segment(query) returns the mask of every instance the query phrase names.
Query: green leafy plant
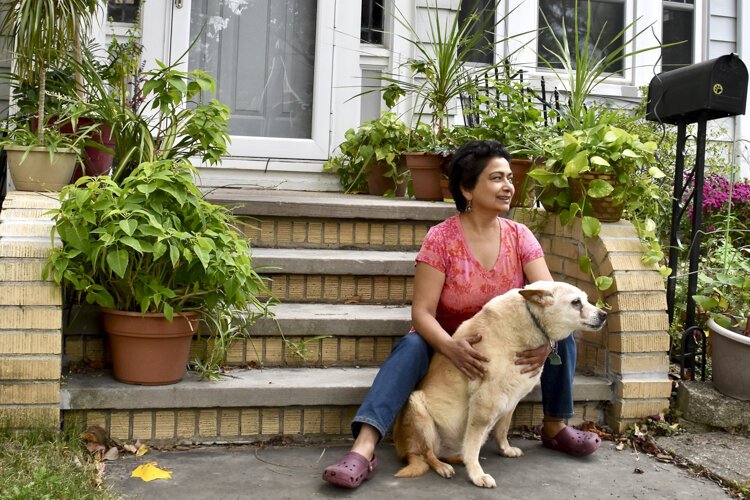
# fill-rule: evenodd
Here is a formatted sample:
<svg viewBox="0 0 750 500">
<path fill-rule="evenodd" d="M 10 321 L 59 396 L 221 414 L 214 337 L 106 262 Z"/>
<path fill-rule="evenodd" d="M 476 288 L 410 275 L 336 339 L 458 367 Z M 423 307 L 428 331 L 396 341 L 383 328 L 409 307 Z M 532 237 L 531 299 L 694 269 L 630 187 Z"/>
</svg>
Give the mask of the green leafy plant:
<svg viewBox="0 0 750 500">
<path fill-rule="evenodd" d="M 88 136 L 91 132 L 91 128 L 86 127 L 82 129 L 76 134 L 72 135 L 61 132 L 59 126 L 52 127 L 48 127 L 45 134 L 40 135 L 35 131 L 31 130 L 28 122 L 21 123 L 14 119 L 10 119 L 6 127 L 0 128 L 0 130 L 3 134 L 0 138 L 0 146 L 15 145 L 21 145 L 27 148 L 26 152 L 22 158 L 25 160 L 29 152 L 33 148 L 42 147 L 47 149 L 51 161 L 57 152 L 61 150 L 71 150 L 80 158 L 82 150 Z"/>
<path fill-rule="evenodd" d="M 62 190 L 61 207 L 53 212 L 54 228 L 64 245 L 53 250 L 44 269 L 44 276 L 67 286 L 87 302 L 108 308 L 130 311 L 163 313 L 170 321 L 176 312 L 196 310 L 211 318 L 209 325 L 229 329 L 228 317 L 243 316 L 247 324 L 268 313 L 269 302 L 258 298 L 271 295 L 253 266 L 249 245 L 236 229 L 236 219 L 223 207 L 206 202 L 194 182 L 195 169 L 185 161 L 160 160 L 141 164 L 119 185 L 108 177 L 85 177 Z M 230 336 L 243 335 L 246 329 L 230 331 Z"/>
<path fill-rule="evenodd" d="M 386 165 L 386 177 L 393 179 L 395 184 L 401 184 L 407 180 L 408 171 L 399 169 L 399 158 L 406 149 L 409 141 L 409 128 L 393 112 L 383 112 L 379 118 L 364 123 L 356 129 L 349 129 L 345 134 L 345 139 L 338 147 L 340 153 L 328 160 L 324 165 L 324 169 L 336 173 L 346 192 L 367 190 L 366 177 L 369 170 L 377 162 Z M 385 196 L 394 196 L 394 189 L 390 189 Z"/>
</svg>

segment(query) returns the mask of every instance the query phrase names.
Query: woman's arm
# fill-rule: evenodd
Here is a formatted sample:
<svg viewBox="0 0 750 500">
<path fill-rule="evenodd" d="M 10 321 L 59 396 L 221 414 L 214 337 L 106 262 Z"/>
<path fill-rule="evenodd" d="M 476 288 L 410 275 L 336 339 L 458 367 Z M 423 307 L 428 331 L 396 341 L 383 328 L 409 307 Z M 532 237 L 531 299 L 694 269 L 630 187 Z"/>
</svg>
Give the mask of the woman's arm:
<svg viewBox="0 0 750 500">
<path fill-rule="evenodd" d="M 554 281 L 543 257 L 527 262 L 523 267 L 523 271 L 528 283 L 532 283 L 538 281 Z"/>
<path fill-rule="evenodd" d="M 449 358 L 454 365 L 465 375 L 471 379 L 484 376 L 485 368 L 483 363 L 490 360 L 471 346 L 481 340 L 481 336 L 476 336 L 465 339 L 454 339 L 443 329 L 436 319 L 436 310 L 445 280 L 445 275 L 437 269 L 425 263 L 417 262 L 415 273 L 412 304 L 412 321 L 415 329 L 425 340 L 434 349 Z"/>
</svg>

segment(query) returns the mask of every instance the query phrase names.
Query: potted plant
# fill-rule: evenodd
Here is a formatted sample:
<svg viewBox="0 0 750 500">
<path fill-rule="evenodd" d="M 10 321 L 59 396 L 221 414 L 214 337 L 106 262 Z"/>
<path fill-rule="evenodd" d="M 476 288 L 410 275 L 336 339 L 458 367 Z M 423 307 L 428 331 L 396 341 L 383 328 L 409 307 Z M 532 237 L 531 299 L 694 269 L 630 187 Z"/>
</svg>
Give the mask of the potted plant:
<svg viewBox="0 0 750 500">
<path fill-rule="evenodd" d="M 54 249 L 44 269 L 45 280 L 49 275 L 59 284 L 67 286 L 87 302 L 101 306 L 112 349 L 114 378 L 127 383 L 155 385 L 177 382 L 183 377 L 193 335 L 197 333 L 200 313 L 212 324 L 241 334 L 233 324 L 233 318 L 243 319 L 247 323 L 268 312 L 268 304 L 257 297 L 270 294 L 252 266 L 252 257 L 247 241 L 235 228 L 236 221 L 226 208 L 206 202 L 194 182 L 195 169 L 186 161 L 166 159 L 139 164 L 119 185 L 109 177 L 83 178 L 63 189 L 60 208 L 54 211 L 55 230 L 64 244 Z"/>
<path fill-rule="evenodd" d="M 339 153 L 328 160 L 324 165 L 324 169 L 336 173 L 346 192 L 367 190 L 369 194 L 383 196 L 405 196 L 408 173 L 400 158 L 406 148 L 409 137 L 408 127 L 393 112 L 383 112 L 379 118 L 364 123 L 355 130 L 350 128 L 345 134 L 345 140 L 338 147 Z"/>
<path fill-rule="evenodd" d="M 475 79 L 492 71 L 498 65 L 474 65 L 469 63 L 472 52 L 487 45 L 486 32 L 490 27 L 500 25 L 506 17 L 496 20 L 494 15 L 482 19 L 477 16 L 470 16 L 460 21 L 458 14 L 446 20 L 436 4 L 429 7 L 427 37 L 420 36 L 426 30 L 417 30 L 396 6 L 394 18 L 409 34 L 403 39 L 410 43 L 417 56 L 409 59 L 401 66 L 407 70 L 408 77 L 403 77 L 398 73 L 384 75 L 382 79 L 386 85 L 382 95 L 386 103 L 391 108 L 403 97 L 414 98 L 413 119 L 417 124 L 405 158 L 410 173 L 416 199 L 443 200 L 439 185 L 441 160 L 440 149 L 446 149 L 448 145 L 444 143 L 451 103 L 474 84 Z M 486 12 L 496 13 L 501 0 L 496 0 L 487 5 Z M 419 123 L 427 112 L 432 116 L 428 129 Z M 423 190 L 422 182 L 428 183 Z"/>
<path fill-rule="evenodd" d="M 0 136 L 0 146 L 6 151 L 8 169 L 16 189 L 24 191 L 59 191 L 70 182 L 73 173 L 80 161 L 83 145 L 90 130 L 81 130 L 78 135 L 72 136 L 62 132 L 59 127 L 48 127 L 46 132 L 40 136 L 36 131 L 32 131 L 28 123 L 21 124 L 14 119 L 9 119 L 7 127 L 2 129 L 2 136 Z"/>
<path fill-rule="evenodd" d="M 20 81 L 29 84 L 37 89 L 37 119 L 39 124 L 34 140 L 30 134 L 18 134 L 14 136 L 17 141 L 15 145 L 27 148 L 42 147 L 49 145 L 44 136 L 48 127 L 45 108 L 47 71 L 58 66 L 60 62 L 71 49 L 79 46 L 80 34 L 88 28 L 91 18 L 100 4 L 99 0 L 65 0 L 40 2 L 33 0 L 11 0 L 3 3 L 0 13 L 4 18 L 0 27 L 0 31 L 8 37 L 6 44 L 10 44 L 15 58 L 15 71 Z M 60 161 L 64 163 L 75 162 L 75 152 L 55 147 L 49 150 L 50 163 L 57 156 L 70 157 Z M 21 164 L 20 160 L 11 158 L 26 155 L 25 150 L 20 150 L 6 143 L 9 160 Z"/>
<path fill-rule="evenodd" d="M 498 141 L 507 148 L 512 157 L 511 166 L 515 191 L 511 203 L 511 207 L 532 207 L 535 200 L 534 189 L 536 184 L 527 176 L 533 167 L 540 163 L 544 155 L 541 145 L 553 127 L 548 127 L 545 123 L 544 114 L 535 101 L 533 92 L 520 82 L 510 81 L 510 68 L 506 66 L 504 78 L 485 78 L 485 89 L 474 88 L 468 100 L 474 105 L 469 111 L 479 119 L 479 125 L 474 133 L 478 138 Z M 550 109 L 546 121 L 551 122 L 554 118 L 554 110 Z"/>
</svg>

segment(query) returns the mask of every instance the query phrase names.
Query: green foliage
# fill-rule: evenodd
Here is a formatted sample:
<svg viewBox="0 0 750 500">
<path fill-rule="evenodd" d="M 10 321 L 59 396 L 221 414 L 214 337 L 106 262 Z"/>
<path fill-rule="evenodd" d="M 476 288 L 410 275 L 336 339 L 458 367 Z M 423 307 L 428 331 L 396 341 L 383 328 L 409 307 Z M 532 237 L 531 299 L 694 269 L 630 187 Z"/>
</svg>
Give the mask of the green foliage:
<svg viewBox="0 0 750 500">
<path fill-rule="evenodd" d="M 379 118 L 364 123 L 357 129 L 350 129 L 346 131 L 344 141 L 338 146 L 339 154 L 329 159 L 324 165 L 324 169 L 336 173 L 346 192 L 357 191 L 367 191 L 366 178 L 368 171 L 377 160 L 387 165 L 386 177 L 392 178 L 397 185 L 406 181 L 409 171 L 399 171 L 398 167 L 400 155 L 407 149 L 409 138 L 409 129 L 393 112 L 383 112 Z M 387 192 L 385 196 L 394 196 L 396 192 L 392 189 Z"/>
<path fill-rule="evenodd" d="M 82 500 L 105 499 L 116 498 L 112 494 L 97 485 L 100 479 L 97 470 L 97 464 L 78 437 L 79 430 L 61 432 L 48 429 L 35 429 L 21 433 L 0 427 L 0 499 L 4 500 L 73 498 Z"/>
<path fill-rule="evenodd" d="M 480 90 L 475 87 L 470 89 L 474 107 L 468 111 L 478 116 L 480 124 L 475 133 L 477 139 L 498 141 L 505 146 L 513 157 L 533 158 L 543 155 L 541 144 L 552 128 L 544 126 L 543 112 L 536 105 L 530 93 L 521 83 L 511 81 L 507 76 L 503 78 L 487 78 L 486 87 Z M 555 110 L 551 110 L 547 120 L 554 120 Z M 510 71 L 506 68 L 505 75 Z"/>
<path fill-rule="evenodd" d="M 61 192 L 61 207 L 53 212 L 54 228 L 64 245 L 53 250 L 44 269 L 45 278 L 52 277 L 56 283 L 66 285 L 89 303 L 120 310 L 163 313 L 170 321 L 175 312 L 197 310 L 210 317 L 209 326 L 218 326 L 229 336 L 241 334 L 247 330 L 230 331 L 232 315 L 244 316 L 246 324 L 267 313 L 269 304 L 258 297 L 271 295 L 253 267 L 249 245 L 235 227 L 236 221 L 226 208 L 206 202 L 194 182 L 195 169 L 185 161 L 161 160 L 141 164 L 119 185 L 108 177 L 84 177 Z"/>
<path fill-rule="evenodd" d="M 81 128 L 77 134 L 73 135 L 62 133 L 59 126 L 48 127 L 45 134 L 41 136 L 29 128 L 28 122 L 24 123 L 11 119 L 9 122 L 9 127 L 2 127 L 0 130 L 4 135 L 0 137 L 0 146 L 12 145 L 28 147 L 27 152 L 32 148 L 42 147 L 47 149 L 51 160 L 58 151 L 64 149 L 72 150 L 80 158 L 84 146 L 88 136 L 92 131 L 92 127 Z"/>
</svg>

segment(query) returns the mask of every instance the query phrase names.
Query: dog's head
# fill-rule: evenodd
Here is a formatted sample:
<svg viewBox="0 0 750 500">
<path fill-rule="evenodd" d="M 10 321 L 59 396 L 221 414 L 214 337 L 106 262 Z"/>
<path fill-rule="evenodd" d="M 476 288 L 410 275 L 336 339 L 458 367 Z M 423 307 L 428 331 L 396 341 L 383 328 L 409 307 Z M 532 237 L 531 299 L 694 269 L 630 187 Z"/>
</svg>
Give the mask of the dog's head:
<svg viewBox="0 0 750 500">
<path fill-rule="evenodd" d="M 607 313 L 588 302 L 587 294 L 578 288 L 567 283 L 539 281 L 528 285 L 518 293 L 528 302 L 530 311 L 551 340 L 560 340 L 566 337 L 574 330 L 593 331 L 599 330 L 606 322 Z"/>
</svg>

